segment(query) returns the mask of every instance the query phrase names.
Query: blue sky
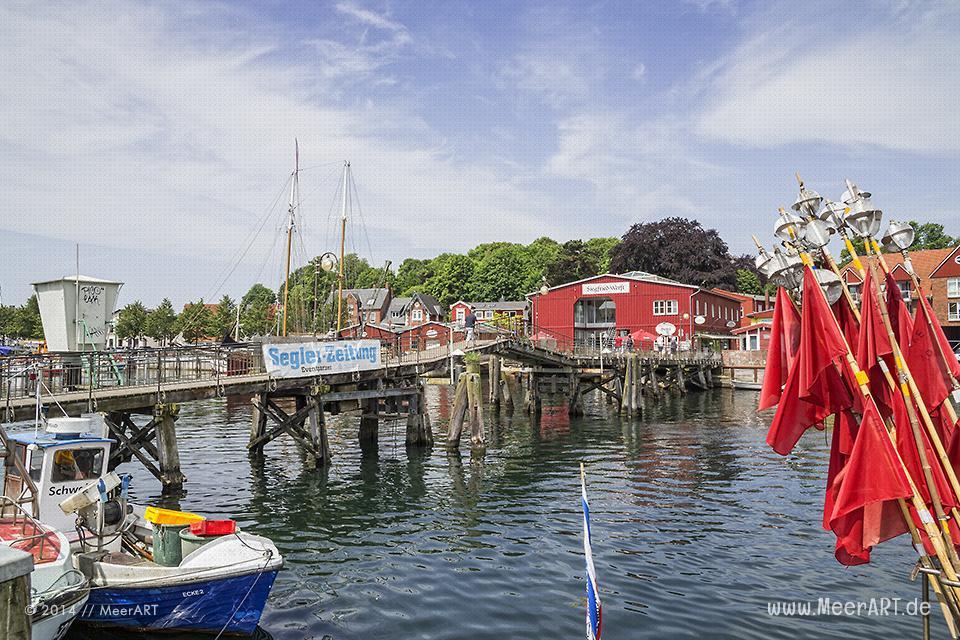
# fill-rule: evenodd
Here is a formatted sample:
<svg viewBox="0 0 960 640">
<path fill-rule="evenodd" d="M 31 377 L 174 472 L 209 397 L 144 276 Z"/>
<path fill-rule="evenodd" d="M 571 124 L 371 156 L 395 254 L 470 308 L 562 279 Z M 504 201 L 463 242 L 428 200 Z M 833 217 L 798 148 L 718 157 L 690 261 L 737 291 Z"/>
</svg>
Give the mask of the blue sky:
<svg viewBox="0 0 960 640">
<path fill-rule="evenodd" d="M 847 176 L 874 193 L 874 201 L 893 217 L 941 221 L 960 235 L 955 208 L 960 124 L 957 116 L 960 4 L 911 2 L 771 3 L 699 0 L 668 2 L 336 2 L 207 3 L 4 3 L 0 8 L 0 241 L 3 302 L 20 302 L 30 294 L 30 282 L 74 272 L 74 242 L 81 244 L 81 272 L 126 281 L 121 303 L 138 298 L 151 305 L 167 294 L 176 302 L 241 294 L 254 279 L 272 284 L 279 278 L 285 196 L 271 209 L 291 171 L 294 137 L 301 145 L 303 207 L 296 256 L 303 258 L 336 247 L 334 200 L 339 162 L 351 159 L 362 206 L 352 220 L 349 247 L 375 263 L 466 249 L 482 241 L 619 236 L 634 222 L 681 214 L 718 229 L 735 252 L 751 252 L 750 233 L 768 238 L 777 206 L 792 203 L 798 169 L 811 186 L 836 199 Z"/>
</svg>

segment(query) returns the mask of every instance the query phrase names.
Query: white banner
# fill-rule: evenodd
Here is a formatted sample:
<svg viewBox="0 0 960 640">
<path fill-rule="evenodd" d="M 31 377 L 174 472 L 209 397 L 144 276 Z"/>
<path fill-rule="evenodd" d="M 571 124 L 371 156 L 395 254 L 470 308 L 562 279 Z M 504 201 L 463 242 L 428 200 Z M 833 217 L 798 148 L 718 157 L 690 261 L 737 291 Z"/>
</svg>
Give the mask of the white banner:
<svg viewBox="0 0 960 640">
<path fill-rule="evenodd" d="M 381 343 L 377 340 L 342 340 L 340 341 L 319 341 L 276 343 L 263 343 L 262 348 L 266 370 L 271 376 L 288 378 L 373 370 L 381 367 Z"/>
<path fill-rule="evenodd" d="M 593 283 L 582 284 L 582 295 L 624 294 L 630 292 L 630 282 L 625 281 L 621 282 Z"/>
</svg>

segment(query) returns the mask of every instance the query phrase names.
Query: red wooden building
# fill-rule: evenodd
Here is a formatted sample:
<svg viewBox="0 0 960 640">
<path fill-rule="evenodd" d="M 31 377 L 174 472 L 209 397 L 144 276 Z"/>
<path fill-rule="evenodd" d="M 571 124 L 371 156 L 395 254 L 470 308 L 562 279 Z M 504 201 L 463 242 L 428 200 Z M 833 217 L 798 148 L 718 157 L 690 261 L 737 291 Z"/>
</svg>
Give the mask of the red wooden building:
<svg viewBox="0 0 960 640">
<path fill-rule="evenodd" d="M 731 295 L 678 282 L 652 274 L 637 271 L 618 275 L 606 274 L 553 287 L 530 295 L 532 332 L 535 337 L 555 338 L 559 344 L 598 345 L 602 334 L 609 339 L 626 331 L 632 333 L 641 330 L 652 334 L 660 323 L 672 323 L 680 342 L 689 342 L 692 335 L 700 344 L 707 340 L 718 341 L 722 347 L 729 348 L 737 338 L 730 332 L 740 324 L 742 315 L 741 300 Z"/>
</svg>

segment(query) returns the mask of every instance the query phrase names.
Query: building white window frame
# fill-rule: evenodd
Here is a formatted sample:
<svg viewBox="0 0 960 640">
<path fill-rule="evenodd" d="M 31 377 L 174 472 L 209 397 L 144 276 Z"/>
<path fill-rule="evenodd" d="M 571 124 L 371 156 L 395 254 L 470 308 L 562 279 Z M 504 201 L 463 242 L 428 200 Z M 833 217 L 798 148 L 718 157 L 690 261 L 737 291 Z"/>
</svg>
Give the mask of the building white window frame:
<svg viewBox="0 0 960 640">
<path fill-rule="evenodd" d="M 423 313 L 422 309 L 416 308 L 411 311 L 411 320 L 414 322 L 419 322 L 423 320 Z"/>
<path fill-rule="evenodd" d="M 947 318 L 949 322 L 960 322 L 960 302 L 949 302 L 947 306 Z"/>
<path fill-rule="evenodd" d="M 667 300 L 653 300 L 653 315 L 658 316 L 674 316 L 678 314 L 679 310 L 679 305 L 678 300 L 672 299 Z"/>
<path fill-rule="evenodd" d="M 455 313 L 455 319 L 457 323 L 462 324 L 465 320 L 466 310 L 462 307 L 458 307 Z"/>
<path fill-rule="evenodd" d="M 960 277 L 947 278 L 947 298 L 960 298 Z"/>
</svg>

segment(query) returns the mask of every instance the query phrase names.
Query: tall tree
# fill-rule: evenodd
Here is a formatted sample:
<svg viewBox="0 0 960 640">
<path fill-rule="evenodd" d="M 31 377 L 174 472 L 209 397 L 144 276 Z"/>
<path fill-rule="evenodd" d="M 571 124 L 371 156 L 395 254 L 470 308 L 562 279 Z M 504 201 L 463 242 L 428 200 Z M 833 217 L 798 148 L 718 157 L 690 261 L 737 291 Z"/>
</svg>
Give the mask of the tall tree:
<svg viewBox="0 0 960 640">
<path fill-rule="evenodd" d="M 241 331 L 245 336 L 266 335 L 272 332 L 274 319 L 273 306 L 276 302 L 276 294 L 264 285 L 258 283 L 252 286 L 244 296 L 241 302 Z"/>
<path fill-rule="evenodd" d="M 182 334 L 184 342 L 196 343 L 203 338 L 208 337 L 213 315 L 201 299 L 200 301 L 195 303 L 191 302 L 187 304 L 178 319 L 178 333 Z"/>
<path fill-rule="evenodd" d="M 749 295 L 761 295 L 763 292 L 763 287 L 757 274 L 748 269 L 737 269 L 736 274 L 736 291 Z"/>
<path fill-rule="evenodd" d="M 236 323 L 236 314 L 237 308 L 236 304 L 229 295 L 224 294 L 217 306 L 213 314 L 209 328 L 209 335 L 223 338 L 227 333 L 231 333 Z"/>
<path fill-rule="evenodd" d="M 35 339 L 39 340 L 44 338 L 43 330 L 37 297 L 34 293 L 21 307 L 17 308 L 13 319 L 12 328 L 14 337 L 25 339 Z"/>
<path fill-rule="evenodd" d="M 732 288 L 736 286 L 736 265 L 726 245 L 716 230 L 703 228 L 699 222 L 677 217 L 670 217 L 654 222 L 634 224 L 611 251 L 611 270 L 618 273 L 639 270 L 674 279 L 684 283 L 709 287 Z"/>
<path fill-rule="evenodd" d="M 597 267 L 596 273 L 587 275 L 599 275 L 610 271 L 611 257 L 611 250 L 621 241 L 617 238 L 611 237 L 600 237 L 587 240 L 585 244 L 584 251 L 591 256 L 592 259 L 596 261 Z"/>
<path fill-rule="evenodd" d="M 406 295 L 414 291 L 434 275 L 433 265 L 433 261 L 428 259 L 422 259 L 406 258 L 400 265 L 397 271 L 395 279 L 395 291 L 397 295 Z"/>
<path fill-rule="evenodd" d="M 138 300 L 127 305 L 120 311 L 115 331 L 118 339 L 122 341 L 131 340 L 138 341 L 143 338 L 146 334 L 148 312 L 144 305 Z"/>
<path fill-rule="evenodd" d="M 470 282 L 474 272 L 474 261 L 467 256 L 458 254 L 443 254 L 434 260 L 431 269 L 435 273 L 417 290 L 434 295 L 445 308 L 457 301 L 469 297 L 470 289 Z"/>
<path fill-rule="evenodd" d="M 168 298 L 164 298 L 160 304 L 152 311 L 147 316 L 145 324 L 145 333 L 163 346 L 167 345 L 177 334 L 176 326 L 177 322 L 177 315 L 174 310 L 171 302 Z"/>
<path fill-rule="evenodd" d="M 503 244 L 486 253 L 478 262 L 474 271 L 470 289 L 474 300 L 489 301 L 501 299 L 520 300 L 524 298 L 529 277 L 527 270 L 528 263 L 522 245 Z"/>
<path fill-rule="evenodd" d="M 909 223 L 914 229 L 916 233 L 914 243 L 910 248 L 914 250 L 931 249 L 941 249 L 954 247 L 960 244 L 960 239 L 951 236 L 945 233 L 944 228 L 942 224 L 929 222 L 923 223 L 911 220 Z"/>
</svg>

